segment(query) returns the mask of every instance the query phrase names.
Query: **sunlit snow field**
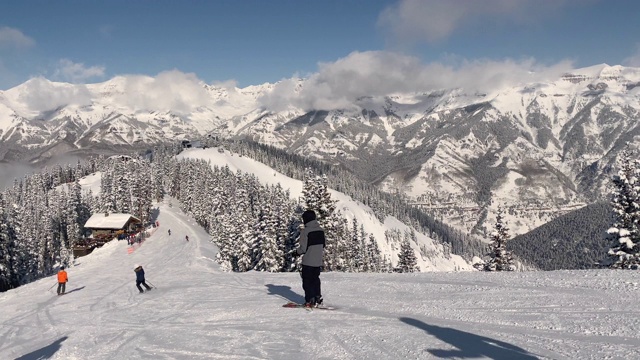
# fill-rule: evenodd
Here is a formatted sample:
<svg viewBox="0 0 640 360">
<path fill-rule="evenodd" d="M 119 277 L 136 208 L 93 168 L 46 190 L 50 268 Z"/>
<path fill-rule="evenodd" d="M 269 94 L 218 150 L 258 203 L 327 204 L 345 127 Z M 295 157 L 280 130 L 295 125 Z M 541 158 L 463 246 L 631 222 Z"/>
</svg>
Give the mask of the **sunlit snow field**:
<svg viewBox="0 0 640 360">
<path fill-rule="evenodd" d="M 640 273 L 633 271 L 576 271 L 493 273 L 469 272 L 436 272 L 413 274 L 370 274 L 322 273 L 323 291 L 327 303 L 339 309 L 332 311 L 281 308 L 286 301 L 302 301 L 301 280 L 297 273 L 223 273 L 213 260 L 216 250 L 205 231 L 175 207 L 161 204 L 159 217 L 160 227 L 142 246 L 129 255 L 125 241 L 110 243 L 88 256 L 77 259 L 77 265 L 69 269 L 68 295 L 58 297 L 55 293 L 55 276 L 0 294 L 0 359 L 395 359 L 466 358 L 508 359 L 640 359 L 638 293 Z M 145 267 L 148 280 L 158 288 L 146 294 L 138 295 L 133 267 L 137 262 Z M 190 242 L 183 240 L 188 233 Z"/>
</svg>

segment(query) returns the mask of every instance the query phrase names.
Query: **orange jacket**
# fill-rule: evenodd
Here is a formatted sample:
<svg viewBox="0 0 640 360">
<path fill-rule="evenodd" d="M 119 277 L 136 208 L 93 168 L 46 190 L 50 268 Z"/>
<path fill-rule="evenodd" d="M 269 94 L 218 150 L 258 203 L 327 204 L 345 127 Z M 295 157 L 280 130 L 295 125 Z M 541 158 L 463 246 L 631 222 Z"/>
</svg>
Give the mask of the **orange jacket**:
<svg viewBox="0 0 640 360">
<path fill-rule="evenodd" d="M 59 284 L 60 283 L 66 283 L 68 280 L 67 274 L 64 270 L 60 270 L 57 275 Z"/>
</svg>

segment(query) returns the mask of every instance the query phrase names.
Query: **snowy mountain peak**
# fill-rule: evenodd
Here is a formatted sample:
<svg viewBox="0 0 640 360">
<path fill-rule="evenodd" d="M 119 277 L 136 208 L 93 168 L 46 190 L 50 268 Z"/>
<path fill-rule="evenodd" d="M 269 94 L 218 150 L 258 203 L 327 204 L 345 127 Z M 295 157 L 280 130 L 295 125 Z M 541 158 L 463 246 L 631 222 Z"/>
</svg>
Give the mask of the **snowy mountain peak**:
<svg viewBox="0 0 640 360">
<path fill-rule="evenodd" d="M 62 142 L 78 151 L 126 146 L 134 149 L 169 140 L 181 140 L 209 134 L 251 139 L 302 155 L 316 158 L 351 169 L 367 180 L 392 191 L 400 191 L 416 202 L 427 198 L 436 203 L 464 203 L 467 209 L 477 209 L 472 221 L 461 220 L 468 231 L 483 231 L 483 219 L 490 219 L 496 203 L 513 203 L 516 208 L 536 209 L 553 208 L 555 215 L 567 206 L 587 203 L 606 194 L 604 186 L 618 150 L 640 133 L 635 125 L 640 112 L 640 68 L 600 65 L 575 70 L 554 79 L 515 86 L 510 83 L 490 92 L 462 88 L 369 94 L 330 91 L 320 78 L 282 80 L 277 83 L 238 88 L 235 83 L 205 84 L 193 75 L 170 71 L 155 76 L 119 76 L 103 83 L 84 85 L 56 83 L 38 77 L 7 91 L 0 100 L 0 152 L 5 160 L 24 159 L 39 161 L 48 148 Z M 551 218 L 540 215 L 542 219 L 515 227 L 518 234 Z"/>
</svg>

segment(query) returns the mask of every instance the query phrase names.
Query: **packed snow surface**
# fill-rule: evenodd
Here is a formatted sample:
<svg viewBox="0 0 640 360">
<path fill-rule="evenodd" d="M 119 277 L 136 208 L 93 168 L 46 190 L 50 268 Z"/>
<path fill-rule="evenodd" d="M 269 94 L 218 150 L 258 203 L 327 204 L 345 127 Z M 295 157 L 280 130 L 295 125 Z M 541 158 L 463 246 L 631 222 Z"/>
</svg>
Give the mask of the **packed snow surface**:
<svg viewBox="0 0 640 360">
<path fill-rule="evenodd" d="M 130 253 L 125 241 L 113 241 L 88 256 L 77 259 L 75 266 L 68 268 L 69 280 L 66 296 L 55 295 L 56 277 L 51 276 L 0 295 L 0 359 L 389 359 L 636 359 L 640 358 L 640 311 L 637 305 L 640 280 L 640 271 L 583 271 L 489 273 L 477 272 L 435 272 L 407 274 L 322 273 L 323 293 L 327 304 L 338 308 L 333 311 L 282 308 L 283 303 L 304 300 L 298 273 L 223 273 L 214 260 L 216 249 L 205 232 L 175 206 L 159 204 L 159 226 L 147 241 Z M 134 263 L 144 266 L 148 281 L 158 288 L 140 295 L 135 286 Z"/>
</svg>

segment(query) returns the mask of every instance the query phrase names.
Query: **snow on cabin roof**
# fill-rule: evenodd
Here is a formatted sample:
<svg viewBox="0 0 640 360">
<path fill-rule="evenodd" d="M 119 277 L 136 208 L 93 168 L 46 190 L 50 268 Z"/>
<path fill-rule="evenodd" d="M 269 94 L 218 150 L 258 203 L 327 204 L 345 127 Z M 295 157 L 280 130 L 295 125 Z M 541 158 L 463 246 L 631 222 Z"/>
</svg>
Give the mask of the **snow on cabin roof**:
<svg viewBox="0 0 640 360">
<path fill-rule="evenodd" d="M 139 222 L 139 219 L 129 214 L 117 213 L 111 213 L 106 216 L 105 217 L 105 213 L 98 213 L 91 216 L 87 221 L 84 226 L 85 228 L 100 229 L 122 229 L 131 218 Z"/>
</svg>

